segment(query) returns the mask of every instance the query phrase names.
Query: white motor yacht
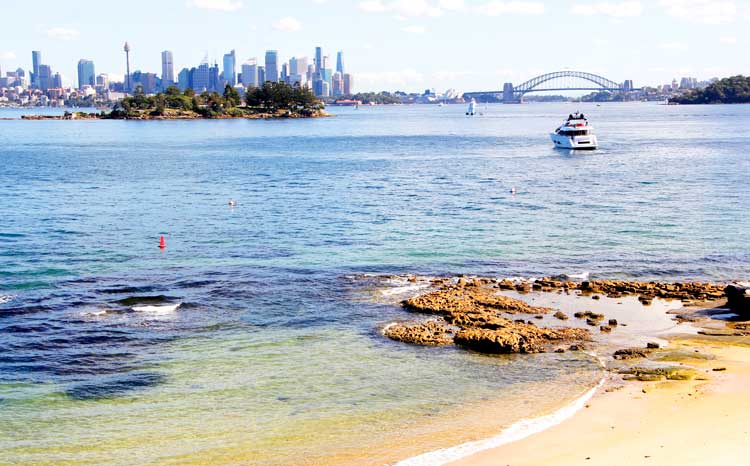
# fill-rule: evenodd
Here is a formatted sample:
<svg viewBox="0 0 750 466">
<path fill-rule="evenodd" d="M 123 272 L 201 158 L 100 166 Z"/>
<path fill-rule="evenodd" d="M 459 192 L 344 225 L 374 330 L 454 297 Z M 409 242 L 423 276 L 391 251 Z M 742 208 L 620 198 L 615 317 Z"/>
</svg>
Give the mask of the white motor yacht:
<svg viewBox="0 0 750 466">
<path fill-rule="evenodd" d="M 594 135 L 593 128 L 583 114 L 576 112 L 575 114 L 571 114 L 564 123 L 551 134 L 551 138 L 557 148 L 583 150 L 593 150 L 598 148 L 598 141 L 596 136 Z"/>
<path fill-rule="evenodd" d="M 471 116 L 475 115 L 476 113 L 476 101 L 473 97 L 470 102 L 468 110 L 466 114 L 466 115 Z"/>
</svg>

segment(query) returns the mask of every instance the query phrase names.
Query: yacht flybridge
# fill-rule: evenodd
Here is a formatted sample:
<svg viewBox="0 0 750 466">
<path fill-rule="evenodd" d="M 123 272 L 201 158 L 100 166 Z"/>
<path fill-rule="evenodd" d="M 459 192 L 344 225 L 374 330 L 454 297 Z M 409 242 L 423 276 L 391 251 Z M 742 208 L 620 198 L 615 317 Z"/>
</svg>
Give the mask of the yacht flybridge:
<svg viewBox="0 0 750 466">
<path fill-rule="evenodd" d="M 551 134 L 551 138 L 557 148 L 584 150 L 592 150 L 597 149 L 598 145 L 597 137 L 593 134 L 593 128 L 583 114 L 576 112 L 575 114 L 571 114 L 564 123 Z"/>
</svg>

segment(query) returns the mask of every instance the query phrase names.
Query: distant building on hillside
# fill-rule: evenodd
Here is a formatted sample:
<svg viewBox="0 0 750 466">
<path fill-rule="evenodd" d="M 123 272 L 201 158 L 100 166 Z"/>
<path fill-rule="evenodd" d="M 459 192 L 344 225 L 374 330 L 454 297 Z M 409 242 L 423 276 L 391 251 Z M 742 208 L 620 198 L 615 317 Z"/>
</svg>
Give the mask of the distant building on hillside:
<svg viewBox="0 0 750 466">
<path fill-rule="evenodd" d="M 87 85 L 94 87 L 96 84 L 95 71 L 95 67 L 93 61 L 82 59 L 78 63 L 78 89 L 83 89 Z"/>
<path fill-rule="evenodd" d="M 237 84 L 236 67 L 236 56 L 235 49 L 223 56 L 223 71 L 222 76 L 223 80 L 228 84 L 233 87 Z"/>
<path fill-rule="evenodd" d="M 265 81 L 278 82 L 279 78 L 278 53 L 276 50 L 267 50 L 265 57 Z"/>
<path fill-rule="evenodd" d="M 174 66 L 173 59 L 173 53 L 170 51 L 164 51 L 161 53 L 162 71 L 162 87 L 166 88 L 174 84 L 175 84 Z"/>
</svg>

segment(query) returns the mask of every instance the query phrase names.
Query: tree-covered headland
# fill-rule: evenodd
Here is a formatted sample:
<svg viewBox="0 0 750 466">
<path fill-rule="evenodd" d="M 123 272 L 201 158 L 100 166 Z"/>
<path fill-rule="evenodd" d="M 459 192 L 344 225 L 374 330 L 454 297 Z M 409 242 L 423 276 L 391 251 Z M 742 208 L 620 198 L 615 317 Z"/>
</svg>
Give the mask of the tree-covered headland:
<svg viewBox="0 0 750 466">
<path fill-rule="evenodd" d="M 740 75 L 722 79 L 704 88 L 692 90 L 684 95 L 670 99 L 670 103 L 687 104 L 711 104 L 750 103 L 750 77 Z"/>
<path fill-rule="evenodd" d="M 324 104 L 315 97 L 311 90 L 307 87 L 280 82 L 276 83 L 266 82 L 263 86 L 248 88 L 243 100 L 236 88 L 227 85 L 223 93 L 209 92 L 197 93 L 191 89 L 181 90 L 173 85 L 163 92 L 151 96 L 144 94 L 141 88 L 136 89 L 133 95 L 125 98 L 118 102 L 110 113 L 103 113 L 100 117 L 110 119 L 183 119 L 206 118 L 271 118 L 324 116 Z"/>
</svg>

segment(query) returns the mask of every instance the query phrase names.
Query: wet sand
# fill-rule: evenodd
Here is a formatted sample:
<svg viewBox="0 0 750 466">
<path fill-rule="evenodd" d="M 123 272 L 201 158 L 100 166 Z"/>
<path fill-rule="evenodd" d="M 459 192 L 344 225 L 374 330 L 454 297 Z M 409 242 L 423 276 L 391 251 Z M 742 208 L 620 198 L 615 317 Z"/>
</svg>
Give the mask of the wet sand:
<svg viewBox="0 0 750 466">
<path fill-rule="evenodd" d="M 617 375 L 575 416 L 543 432 L 520 441 L 475 454 L 450 464 L 456 466 L 470 466 L 603 465 L 684 465 L 745 464 L 750 454 L 750 349 L 747 339 L 720 339 L 708 337 L 678 337 L 671 340 L 669 349 L 716 356 L 714 360 L 692 359 L 683 362 L 700 370 L 709 380 L 620 383 Z M 726 368 L 718 373 L 714 368 Z"/>
</svg>

